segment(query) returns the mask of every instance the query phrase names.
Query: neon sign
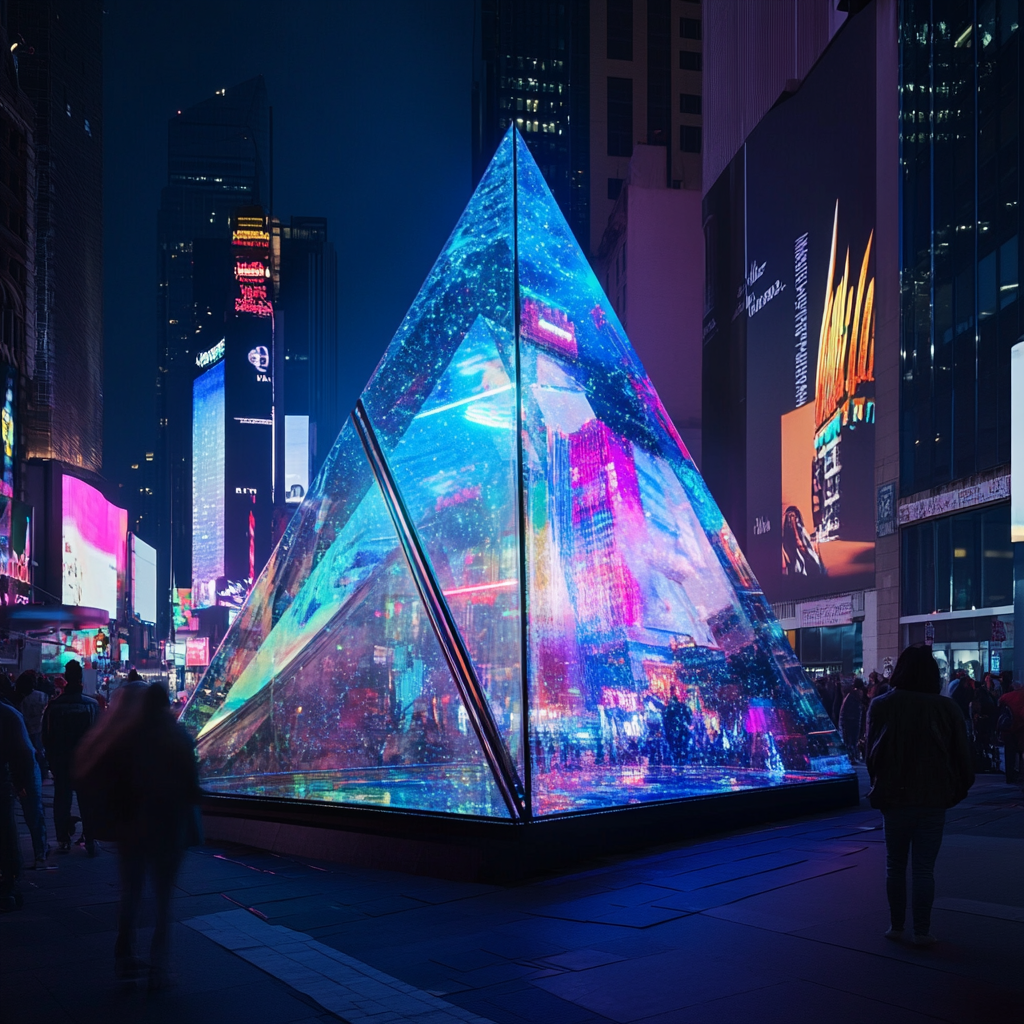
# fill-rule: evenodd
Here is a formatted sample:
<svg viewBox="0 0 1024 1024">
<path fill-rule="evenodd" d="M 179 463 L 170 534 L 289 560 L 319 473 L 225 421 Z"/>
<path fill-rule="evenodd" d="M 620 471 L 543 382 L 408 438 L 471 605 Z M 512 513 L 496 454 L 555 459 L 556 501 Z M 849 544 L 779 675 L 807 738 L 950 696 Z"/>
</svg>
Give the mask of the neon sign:
<svg viewBox="0 0 1024 1024">
<path fill-rule="evenodd" d="M 223 338 L 209 349 L 204 352 L 198 354 L 195 361 L 197 367 L 204 369 L 214 364 L 224 357 L 226 341 Z"/>
<path fill-rule="evenodd" d="M 263 262 L 259 261 L 238 261 L 235 267 L 235 274 L 236 280 L 258 281 L 263 282 L 269 274 L 269 270 Z"/>
<path fill-rule="evenodd" d="M 267 282 L 270 278 L 269 259 L 270 236 L 262 216 L 238 216 L 232 235 L 232 243 L 235 248 L 235 260 L 234 275 L 239 284 L 239 292 L 234 301 L 235 312 L 263 317 L 273 316 L 273 306 L 268 293 Z"/>
</svg>

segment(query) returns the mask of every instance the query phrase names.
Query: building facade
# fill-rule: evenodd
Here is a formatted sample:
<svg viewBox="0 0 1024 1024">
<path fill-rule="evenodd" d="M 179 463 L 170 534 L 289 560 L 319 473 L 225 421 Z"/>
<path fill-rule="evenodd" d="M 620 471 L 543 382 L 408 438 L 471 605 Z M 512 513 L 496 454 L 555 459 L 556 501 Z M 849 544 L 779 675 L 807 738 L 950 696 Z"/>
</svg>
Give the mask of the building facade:
<svg viewBox="0 0 1024 1024">
<path fill-rule="evenodd" d="M 673 187 L 665 180 L 666 146 L 637 144 L 593 262 L 601 284 L 610 299 L 682 440 L 698 465 L 702 465 L 701 438 L 701 323 L 703 299 L 704 254 L 700 190 Z"/>
<path fill-rule="evenodd" d="M 898 465 L 899 421 L 898 104 L 897 4 L 891 0 L 876 0 L 839 17 L 829 4 L 709 5 L 705 38 L 709 72 L 705 82 L 710 150 L 705 152 L 704 218 L 706 265 L 703 340 L 703 464 L 705 476 L 806 668 L 816 673 L 880 671 L 898 652 L 899 551 L 878 510 L 878 487 Z M 828 153 L 845 152 L 843 162 L 830 165 Z"/>
<path fill-rule="evenodd" d="M 0 8 L 0 209 L 0 250 L 5 256 L 0 262 L 0 400 L 2 443 L 0 475 L 0 606 L 29 600 L 33 572 L 31 543 L 33 514 L 26 501 L 24 414 L 35 368 L 35 194 L 34 109 L 19 83 L 17 46 L 10 42 Z M 0 657 L 15 653 L 0 648 Z"/>
<path fill-rule="evenodd" d="M 1021 20 L 1017 4 L 969 2 L 953 5 L 906 0 L 900 6 L 901 313 L 899 461 L 883 482 L 895 491 L 901 585 L 899 605 L 900 643 L 930 642 L 945 674 L 962 667 L 978 678 L 984 671 L 1021 670 L 1014 657 L 1014 550 L 1010 534 L 1010 350 L 1024 332 L 1020 303 L 1021 229 Z"/>
<path fill-rule="evenodd" d="M 52 458 L 95 473 L 102 469 L 103 400 L 102 75 L 102 4 L 96 0 L 8 0 L 7 14 L 10 45 L 17 43 L 18 79 L 34 109 L 35 187 L 35 323 L 32 379 L 25 402 L 25 451 L 28 458 Z"/>
</svg>

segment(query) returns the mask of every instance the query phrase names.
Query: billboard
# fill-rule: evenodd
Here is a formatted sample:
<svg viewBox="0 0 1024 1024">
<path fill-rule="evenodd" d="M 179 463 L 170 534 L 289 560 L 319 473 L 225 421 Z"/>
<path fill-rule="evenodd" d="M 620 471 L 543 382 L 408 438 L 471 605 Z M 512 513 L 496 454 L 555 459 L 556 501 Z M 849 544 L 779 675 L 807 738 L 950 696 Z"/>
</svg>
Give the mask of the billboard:
<svg viewBox="0 0 1024 1024">
<path fill-rule="evenodd" d="M 172 593 L 172 603 L 173 625 L 176 632 L 180 631 L 193 632 L 198 630 L 199 626 L 198 620 L 193 611 L 191 588 L 173 588 Z"/>
<path fill-rule="evenodd" d="M 284 457 L 285 463 L 285 503 L 290 504 L 299 504 L 304 498 L 309 486 L 309 415 L 286 415 L 285 421 Z"/>
<path fill-rule="evenodd" d="M 1016 543 L 1024 543 L 1024 339 L 1015 344 L 1011 350 L 1011 542 Z"/>
<path fill-rule="evenodd" d="M 771 599 L 798 599 L 874 586 L 875 494 L 874 480 L 875 184 L 875 71 L 873 18 L 852 19 L 794 95 L 771 111 L 750 136 L 745 148 L 745 259 L 744 304 L 747 358 L 746 552 L 760 583 Z"/>
<path fill-rule="evenodd" d="M 193 463 L 192 467 L 193 485 L 192 591 L 194 607 L 209 607 L 216 603 L 217 579 L 224 576 L 225 458 L 225 360 L 221 359 L 200 375 L 193 383 Z"/>
<path fill-rule="evenodd" d="M 112 504 L 95 488 L 78 478 L 64 474 L 62 482 L 62 600 L 64 604 L 107 609 L 111 619 L 116 619 L 123 596 L 127 557 L 127 511 Z"/>
<path fill-rule="evenodd" d="M 133 534 L 131 534 L 131 580 L 132 614 L 145 623 L 155 623 L 157 603 L 157 578 L 156 549 Z"/>
<path fill-rule="evenodd" d="M 188 637 L 185 642 L 185 667 L 201 667 L 209 664 L 209 637 Z"/>
</svg>

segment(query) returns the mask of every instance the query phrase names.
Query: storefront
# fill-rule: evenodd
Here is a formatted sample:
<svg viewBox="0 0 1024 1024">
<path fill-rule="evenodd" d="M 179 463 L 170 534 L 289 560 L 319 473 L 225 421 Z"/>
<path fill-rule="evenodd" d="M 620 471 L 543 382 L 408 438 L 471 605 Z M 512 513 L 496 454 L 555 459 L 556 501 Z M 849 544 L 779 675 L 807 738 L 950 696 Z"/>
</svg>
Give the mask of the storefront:
<svg viewBox="0 0 1024 1024">
<path fill-rule="evenodd" d="M 905 526 L 902 531 L 901 612 L 901 648 L 914 643 L 930 643 L 946 682 L 953 671 L 963 669 L 979 680 L 985 672 L 1014 671 L 1013 548 L 1010 539 L 1009 503 L 1000 503 Z"/>
</svg>

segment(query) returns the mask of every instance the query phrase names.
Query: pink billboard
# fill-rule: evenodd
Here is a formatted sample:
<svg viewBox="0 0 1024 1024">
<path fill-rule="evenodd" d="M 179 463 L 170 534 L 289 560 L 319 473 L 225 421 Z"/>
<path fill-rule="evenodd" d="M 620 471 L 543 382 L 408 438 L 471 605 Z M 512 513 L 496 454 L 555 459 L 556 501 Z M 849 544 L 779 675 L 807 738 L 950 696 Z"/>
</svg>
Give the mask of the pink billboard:
<svg viewBox="0 0 1024 1024">
<path fill-rule="evenodd" d="M 116 619 L 123 594 L 127 560 L 127 511 L 112 504 L 94 487 L 75 477 L 65 475 L 62 479 L 62 598 L 63 604 L 107 609 L 112 619 Z"/>
</svg>

